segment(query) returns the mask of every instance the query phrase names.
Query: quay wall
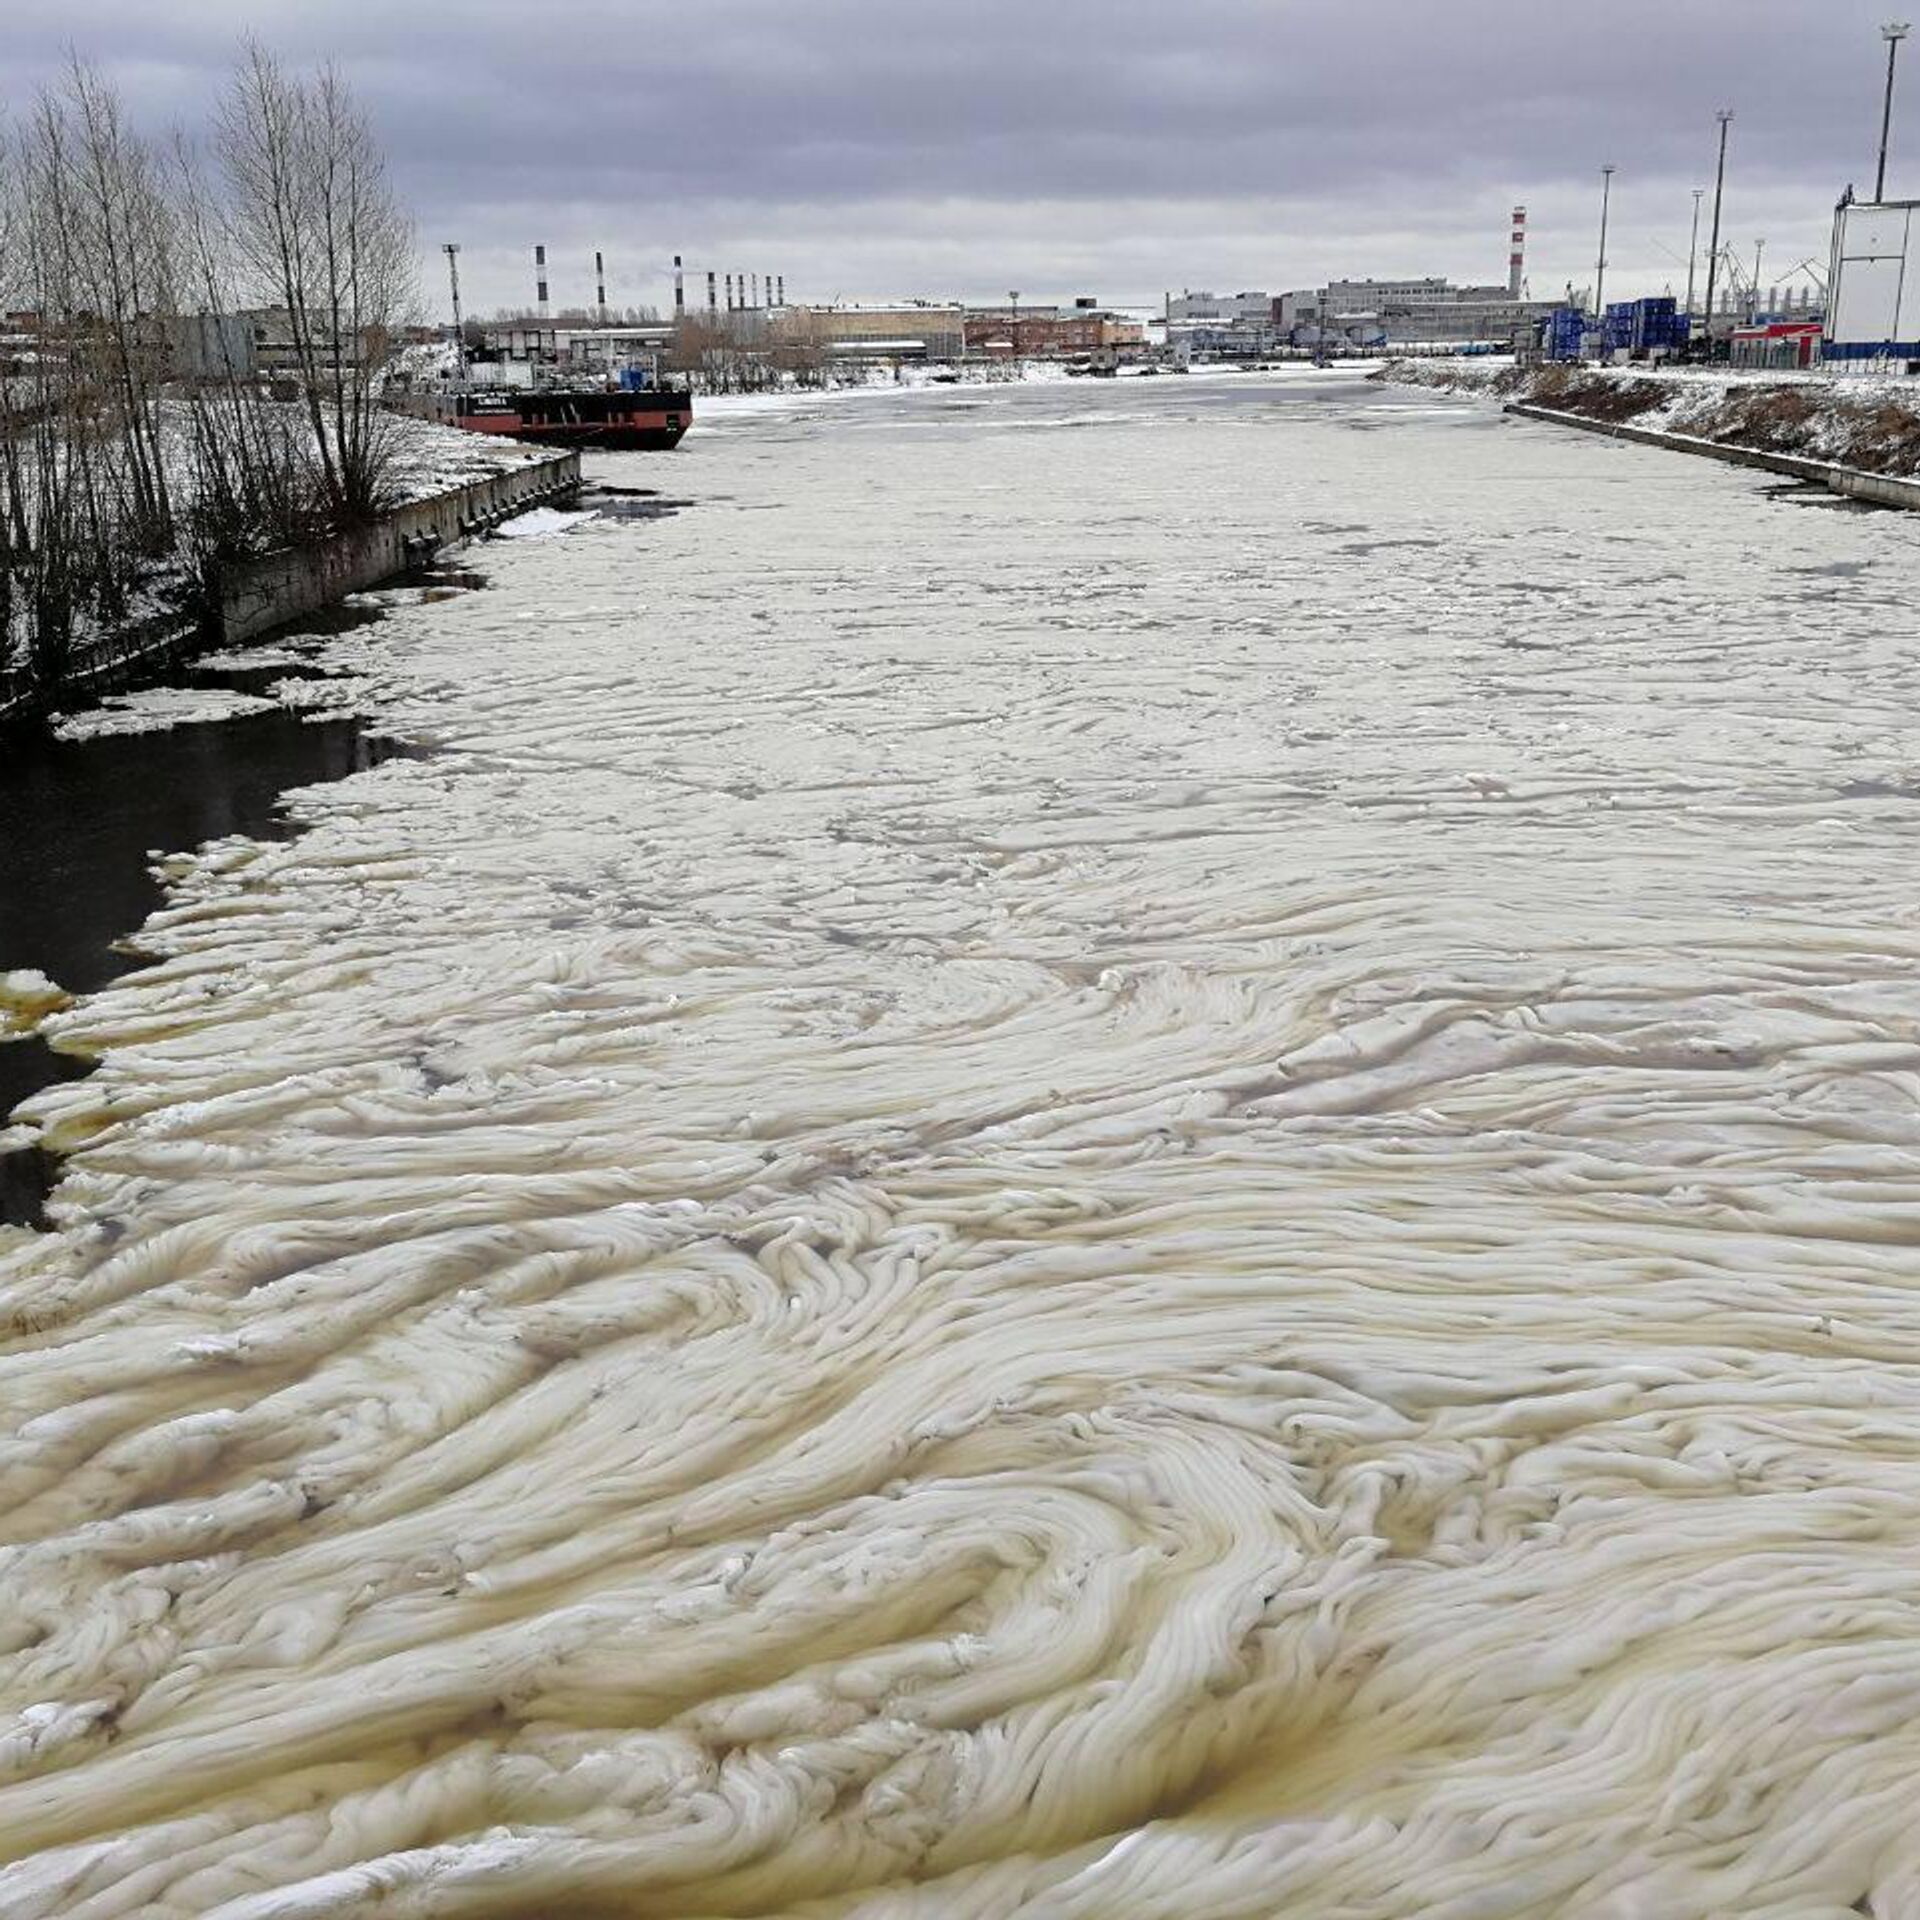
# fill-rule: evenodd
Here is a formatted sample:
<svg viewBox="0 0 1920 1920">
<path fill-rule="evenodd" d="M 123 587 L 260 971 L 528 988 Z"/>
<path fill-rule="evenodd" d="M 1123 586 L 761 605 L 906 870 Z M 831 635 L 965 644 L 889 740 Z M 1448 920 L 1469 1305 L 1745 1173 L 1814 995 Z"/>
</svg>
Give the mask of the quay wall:
<svg viewBox="0 0 1920 1920">
<path fill-rule="evenodd" d="M 1523 401 L 1508 404 L 1504 410 L 1509 414 L 1632 442 L 1710 458 L 1729 464 L 1773 472 L 1822 486 L 1837 494 L 1892 508 L 1920 511 L 1920 481 L 1866 471 L 1826 461 L 1721 442 L 1669 431 L 1604 420 Z"/>
<path fill-rule="evenodd" d="M 438 549 L 483 532 L 514 514 L 570 495 L 580 486 L 580 455 L 568 451 L 473 483 L 446 494 L 404 506 L 375 524 L 311 546 L 262 557 L 229 570 L 220 583 L 215 644 L 238 645 L 418 565 Z"/>
<path fill-rule="evenodd" d="M 256 558 L 229 569 L 219 583 L 216 604 L 205 618 L 172 616 L 111 634 L 75 656 L 58 688 L 44 689 L 28 684 L 23 676 L 0 671 L 0 729 L 35 719 L 72 702 L 125 690 L 160 675 L 196 653 L 246 642 L 424 563 L 434 552 L 484 532 L 517 512 L 568 497 L 581 486 L 580 455 L 565 451 L 398 508 L 379 521 L 322 542 Z"/>
</svg>

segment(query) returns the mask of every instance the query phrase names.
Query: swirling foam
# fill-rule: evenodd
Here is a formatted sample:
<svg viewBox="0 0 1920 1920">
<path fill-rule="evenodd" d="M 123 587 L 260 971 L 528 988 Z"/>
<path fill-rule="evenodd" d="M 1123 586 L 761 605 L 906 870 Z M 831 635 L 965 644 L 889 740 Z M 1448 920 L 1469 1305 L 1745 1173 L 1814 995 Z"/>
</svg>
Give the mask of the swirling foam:
<svg viewBox="0 0 1920 1920">
<path fill-rule="evenodd" d="M 1014 432 L 1074 396 L 1003 394 L 960 421 L 929 400 L 827 416 L 688 441 L 673 474 L 696 510 L 490 554 L 490 591 L 394 615 L 380 636 L 378 705 L 442 749 L 306 796 L 307 836 L 179 858 L 148 968 L 46 1023 L 106 1064 L 31 1109 L 71 1162 L 55 1233 L 4 1255 L 0 1904 L 10 1916 L 951 1915 L 1894 1916 L 1920 1907 L 1911 1793 L 1920 1751 L 1919 934 L 1911 901 L 1913 524 L 1802 509 L 1740 475 L 1498 423 L 1387 417 L 1362 393 L 1253 382 L 1221 393 L 1103 391 L 1084 433 Z"/>
</svg>

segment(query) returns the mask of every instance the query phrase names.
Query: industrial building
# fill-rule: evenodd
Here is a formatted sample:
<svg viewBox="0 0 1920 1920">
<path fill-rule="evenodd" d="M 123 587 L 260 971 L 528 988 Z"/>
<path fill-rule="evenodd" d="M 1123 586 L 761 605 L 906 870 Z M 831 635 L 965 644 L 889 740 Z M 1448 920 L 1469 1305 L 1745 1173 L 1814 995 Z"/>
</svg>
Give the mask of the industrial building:
<svg viewBox="0 0 1920 1920">
<path fill-rule="evenodd" d="M 1273 297 L 1265 291 L 1245 291 L 1223 296 L 1207 291 L 1186 290 L 1177 296 L 1168 294 L 1165 304 L 1165 320 L 1169 325 L 1210 323 L 1257 326 L 1271 323 L 1273 315 Z"/>
<path fill-rule="evenodd" d="M 1145 344 L 1145 325 L 1131 317 L 1101 309 L 1092 297 L 1081 297 L 1071 307 L 1026 305 L 1011 302 L 1005 307 L 969 307 L 965 314 L 966 351 L 992 358 L 1071 359 L 1099 353 L 1116 353 L 1138 349 Z"/>
<path fill-rule="evenodd" d="M 1245 291 L 1225 296 L 1187 290 L 1178 296 L 1168 295 L 1165 305 L 1165 327 L 1169 347 L 1178 358 L 1231 359 L 1257 358 L 1278 351 L 1286 343 L 1277 321 L 1278 301 L 1266 291 Z"/>
<path fill-rule="evenodd" d="M 1340 280 L 1321 288 L 1286 292 L 1275 304 L 1276 325 L 1282 336 L 1294 345 L 1336 344 L 1344 348 L 1392 348 L 1428 345 L 1508 344 L 1531 329 L 1556 303 L 1517 296 L 1508 284 L 1456 286 L 1442 277 Z"/>
<path fill-rule="evenodd" d="M 814 352 L 839 360 L 954 360 L 966 349 L 967 318 L 960 304 L 916 300 L 892 304 L 794 305 L 773 309 L 767 316 L 766 334 L 769 345 Z"/>
<path fill-rule="evenodd" d="M 1734 328 L 1729 340 L 1729 363 L 1736 368 L 1775 371 L 1808 369 L 1818 362 L 1822 341 L 1821 321 L 1787 320 Z"/>
<path fill-rule="evenodd" d="M 1284 292 L 1269 302 L 1269 323 L 1279 344 L 1297 347 L 1335 346 L 1343 350 L 1476 345 L 1506 346 L 1530 335 L 1538 320 L 1556 304 L 1527 298 L 1525 268 L 1528 222 L 1525 206 L 1513 208 L 1508 230 L 1506 283 L 1458 285 L 1441 276 L 1339 279 L 1322 286 Z"/>
</svg>

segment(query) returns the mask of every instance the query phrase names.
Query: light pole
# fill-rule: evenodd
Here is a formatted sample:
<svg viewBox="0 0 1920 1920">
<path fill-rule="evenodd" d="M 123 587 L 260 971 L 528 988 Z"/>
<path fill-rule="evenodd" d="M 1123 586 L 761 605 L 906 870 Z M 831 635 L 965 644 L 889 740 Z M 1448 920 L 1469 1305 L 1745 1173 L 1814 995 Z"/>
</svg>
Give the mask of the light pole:
<svg viewBox="0 0 1920 1920">
<path fill-rule="evenodd" d="M 1763 253 L 1766 242 L 1764 238 L 1756 239 L 1755 265 L 1752 287 L 1752 305 L 1750 313 L 1750 323 L 1758 324 L 1761 312 L 1761 273 Z"/>
<path fill-rule="evenodd" d="M 1910 24 L 1894 22 L 1883 25 L 1881 32 L 1888 45 L 1888 61 L 1882 127 L 1874 198 L 1876 203 L 1884 203 L 1886 174 L 1897 57 L 1900 45 L 1910 32 Z"/>
<path fill-rule="evenodd" d="M 449 272 L 457 377 L 464 383 L 466 364 L 458 269 L 458 256 L 460 249 L 459 243 L 445 243 L 442 250 L 447 259 Z"/>
<path fill-rule="evenodd" d="M 1686 300 L 1686 312 L 1690 318 L 1694 311 L 1698 242 L 1702 200 L 1705 192 L 1704 188 L 1692 189 L 1693 209 L 1689 256 L 1689 271 Z"/>
<path fill-rule="evenodd" d="M 1714 303 L 1719 259 L 1723 196 L 1729 128 L 1733 115 L 1732 110 L 1720 110 L 1717 116 L 1720 129 L 1718 168 L 1716 178 L 1706 293 L 1705 320 L 1708 357 L 1711 358 Z"/>
<path fill-rule="evenodd" d="M 1606 255 L 1610 205 L 1611 181 L 1616 169 L 1611 163 L 1602 166 L 1603 189 L 1595 297 L 1596 317 L 1605 322 L 1604 284 L 1607 262 Z"/>
</svg>

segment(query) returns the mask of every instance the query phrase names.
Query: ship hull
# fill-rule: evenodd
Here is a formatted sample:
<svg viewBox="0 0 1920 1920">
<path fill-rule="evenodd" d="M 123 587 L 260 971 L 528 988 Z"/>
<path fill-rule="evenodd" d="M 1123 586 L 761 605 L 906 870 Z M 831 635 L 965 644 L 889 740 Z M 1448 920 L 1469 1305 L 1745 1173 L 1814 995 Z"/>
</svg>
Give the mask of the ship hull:
<svg viewBox="0 0 1920 1920">
<path fill-rule="evenodd" d="M 686 388 L 632 391 L 536 391 L 478 395 L 469 393 L 408 396 L 400 410 L 468 431 L 568 449 L 611 451 L 671 450 L 683 438 L 692 421 L 692 395 Z"/>
</svg>

